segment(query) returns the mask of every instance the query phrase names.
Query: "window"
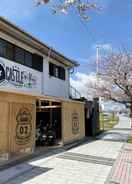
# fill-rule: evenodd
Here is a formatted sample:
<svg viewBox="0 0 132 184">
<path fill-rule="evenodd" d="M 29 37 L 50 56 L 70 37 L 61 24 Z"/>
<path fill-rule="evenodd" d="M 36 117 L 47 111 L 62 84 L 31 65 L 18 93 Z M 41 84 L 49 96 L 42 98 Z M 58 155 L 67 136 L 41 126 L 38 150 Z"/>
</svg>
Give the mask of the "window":
<svg viewBox="0 0 132 184">
<path fill-rule="evenodd" d="M 31 67 L 32 67 L 32 54 L 30 52 L 26 51 L 25 52 L 25 65 Z"/>
<path fill-rule="evenodd" d="M 26 50 L 16 46 L 16 45 L 13 44 L 7 41 L 0 38 L 0 56 L 16 62 L 20 64 L 24 65 L 39 71 L 42 72 L 43 70 L 43 57 L 39 55 L 30 53 L 31 52 L 26 51 Z"/>
<path fill-rule="evenodd" d="M 33 58 L 32 63 L 33 61 L 32 65 L 32 69 L 33 68 L 41 72 L 43 72 L 43 57 L 39 55 L 35 54 L 33 54 Z"/>
<path fill-rule="evenodd" d="M 54 67 L 54 76 L 58 78 L 59 78 L 59 67 L 55 66 Z"/>
<path fill-rule="evenodd" d="M 59 67 L 59 78 L 63 80 L 65 80 L 65 69 L 63 67 Z"/>
<path fill-rule="evenodd" d="M 24 64 L 24 54 L 25 56 L 24 50 L 18 47 L 15 47 L 15 57 L 14 57 L 16 62 L 22 64 Z"/>
<path fill-rule="evenodd" d="M 50 76 L 54 76 L 54 64 L 50 63 L 49 64 L 49 74 Z"/>
<path fill-rule="evenodd" d="M 49 63 L 49 75 L 52 76 L 56 77 L 60 79 L 65 80 L 65 69 L 62 67 L 56 65 L 52 63 Z"/>
<path fill-rule="evenodd" d="M 13 60 L 13 45 L 6 41 L 2 39 L 0 39 L 0 55 L 1 57 L 5 57 L 5 58 Z"/>
<path fill-rule="evenodd" d="M 0 39 L 0 56 L 5 57 L 6 55 L 6 42 L 5 41 Z"/>
<path fill-rule="evenodd" d="M 14 48 L 12 44 L 8 43 L 7 42 L 6 51 L 6 55 L 7 59 L 13 60 Z"/>
</svg>

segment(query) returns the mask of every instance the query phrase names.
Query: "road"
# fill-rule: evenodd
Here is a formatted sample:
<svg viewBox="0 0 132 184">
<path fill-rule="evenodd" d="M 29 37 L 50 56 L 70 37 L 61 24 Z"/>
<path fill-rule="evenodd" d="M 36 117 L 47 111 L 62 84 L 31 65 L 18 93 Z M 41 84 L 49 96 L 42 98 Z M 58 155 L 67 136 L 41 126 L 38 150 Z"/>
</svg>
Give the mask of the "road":
<svg viewBox="0 0 132 184">
<path fill-rule="evenodd" d="M 0 172 L 0 184 L 58 184 L 101 184 L 105 183 L 115 161 L 125 141 L 119 140 L 119 138 L 115 140 L 114 136 L 109 139 L 107 136 L 112 133 L 109 131 L 106 136 L 105 134 L 97 140 L 86 142 L 86 143 L 75 148 L 73 148 L 67 151 L 61 150 L 61 152 L 49 157 L 39 157 L 35 159 L 25 163 Z M 120 133 L 120 134 L 124 135 L 124 130 L 126 135 L 130 132 L 129 126 L 129 121 L 126 117 L 120 116 L 120 121 L 118 125 L 112 131 L 116 134 Z"/>
</svg>

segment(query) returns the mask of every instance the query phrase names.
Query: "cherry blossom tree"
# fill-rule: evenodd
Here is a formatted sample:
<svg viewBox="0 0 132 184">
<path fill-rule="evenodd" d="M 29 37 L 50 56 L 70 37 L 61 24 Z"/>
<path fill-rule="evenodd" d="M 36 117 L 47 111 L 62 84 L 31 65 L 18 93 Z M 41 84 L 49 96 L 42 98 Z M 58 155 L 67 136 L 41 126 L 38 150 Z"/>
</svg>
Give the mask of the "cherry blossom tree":
<svg viewBox="0 0 132 184">
<path fill-rule="evenodd" d="M 66 14 L 70 11 L 74 9 L 83 20 L 90 20 L 89 12 L 92 10 L 100 11 L 103 8 L 99 6 L 98 7 L 97 3 L 96 3 L 92 0 L 93 1 L 83 0 L 37 0 L 37 6 L 44 5 L 50 5 L 51 8 L 53 13 L 55 14 L 57 13 L 61 13 L 59 12 Z"/>
<path fill-rule="evenodd" d="M 100 62 L 99 73 L 97 83 L 93 86 L 96 92 L 96 95 L 100 96 L 113 101 L 121 103 L 126 105 L 127 109 L 128 107 L 130 112 L 130 116 L 132 119 L 132 53 L 128 51 L 129 50 L 123 48 L 119 51 L 114 52 L 110 53 L 106 56 L 102 58 Z"/>
</svg>

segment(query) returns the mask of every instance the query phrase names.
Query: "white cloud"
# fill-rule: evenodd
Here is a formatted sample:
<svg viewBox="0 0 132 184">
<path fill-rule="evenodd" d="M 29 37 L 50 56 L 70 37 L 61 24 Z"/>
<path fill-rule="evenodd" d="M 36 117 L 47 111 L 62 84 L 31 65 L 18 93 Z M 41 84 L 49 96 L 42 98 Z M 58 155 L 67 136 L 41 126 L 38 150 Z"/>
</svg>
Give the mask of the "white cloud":
<svg viewBox="0 0 132 184">
<path fill-rule="evenodd" d="M 112 48 L 111 44 L 102 44 L 101 47 L 106 50 L 111 50 Z"/>
<path fill-rule="evenodd" d="M 83 96 L 86 98 L 90 99 L 93 98 L 92 92 L 93 93 L 92 89 L 90 89 L 90 85 L 93 84 L 95 84 L 97 82 L 97 78 L 95 73 L 86 74 L 78 72 L 75 74 L 75 79 L 72 79 L 71 77 L 71 82 L 70 80 L 72 86 L 78 90 L 81 94 Z"/>
<path fill-rule="evenodd" d="M 75 75 L 75 79 L 71 78 L 71 86 L 72 86 L 78 90 L 81 94 L 81 96 L 82 96 L 90 100 L 97 95 L 99 95 L 100 91 L 97 91 L 98 86 L 100 89 L 100 87 L 109 86 L 109 82 L 100 78 L 97 78 L 97 77 L 96 73 L 92 73 L 88 74 L 77 72 Z"/>
<path fill-rule="evenodd" d="M 111 44 L 103 44 L 101 45 L 103 49 L 109 50 L 113 49 L 112 48 Z"/>
</svg>

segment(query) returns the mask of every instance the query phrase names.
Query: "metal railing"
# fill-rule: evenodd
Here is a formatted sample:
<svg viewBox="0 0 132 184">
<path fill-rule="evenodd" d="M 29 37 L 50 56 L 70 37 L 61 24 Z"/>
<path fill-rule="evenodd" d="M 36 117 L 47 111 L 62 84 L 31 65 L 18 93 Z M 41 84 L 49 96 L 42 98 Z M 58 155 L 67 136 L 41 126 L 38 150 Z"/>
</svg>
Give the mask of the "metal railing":
<svg viewBox="0 0 132 184">
<path fill-rule="evenodd" d="M 71 99 L 80 99 L 82 97 L 81 94 L 77 89 L 70 85 L 70 94 L 69 95 Z"/>
</svg>

